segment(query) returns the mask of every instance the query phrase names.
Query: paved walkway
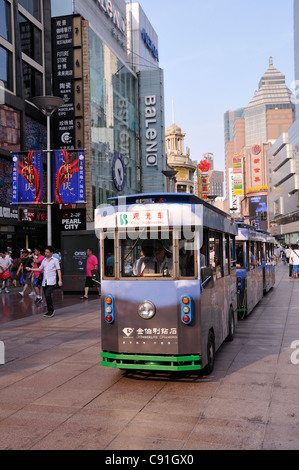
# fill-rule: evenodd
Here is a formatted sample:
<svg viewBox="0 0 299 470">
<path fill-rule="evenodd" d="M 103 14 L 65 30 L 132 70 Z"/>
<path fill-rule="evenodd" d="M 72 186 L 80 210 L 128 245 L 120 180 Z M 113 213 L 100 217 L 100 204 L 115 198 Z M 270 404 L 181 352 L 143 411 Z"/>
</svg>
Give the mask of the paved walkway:
<svg viewBox="0 0 299 470">
<path fill-rule="evenodd" d="M 185 454 L 189 449 L 299 449 L 299 363 L 299 311 L 299 280 L 288 279 L 288 267 L 280 264 L 277 270 L 276 285 L 246 320 L 238 323 L 236 338 L 233 343 L 225 343 L 217 353 L 215 369 L 211 376 L 181 375 L 135 374 L 100 367 L 100 316 L 98 299 L 58 309 L 54 318 L 44 319 L 41 313 L 0 324 L 0 339 L 5 343 L 6 363 L 0 367 L 0 449 L 95 449 L 118 450 L 175 450 Z M 293 341 L 298 341 L 297 351 L 291 348 Z"/>
</svg>

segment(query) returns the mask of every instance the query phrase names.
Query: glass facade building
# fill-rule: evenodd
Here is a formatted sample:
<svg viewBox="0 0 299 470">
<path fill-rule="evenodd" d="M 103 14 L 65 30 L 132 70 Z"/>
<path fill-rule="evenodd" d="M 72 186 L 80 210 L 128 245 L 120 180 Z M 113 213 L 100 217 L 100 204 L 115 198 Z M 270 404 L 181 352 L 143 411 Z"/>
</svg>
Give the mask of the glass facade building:
<svg viewBox="0 0 299 470">
<path fill-rule="evenodd" d="M 137 78 L 117 57 L 113 52 L 94 31 L 90 28 L 90 71 L 91 113 L 92 157 L 92 172 L 93 204 L 94 208 L 107 201 L 107 198 L 118 195 L 137 193 L 140 188 L 139 165 L 138 111 L 138 89 Z M 116 187 L 113 178 L 113 161 L 116 154 L 121 154 L 125 168 L 125 179 L 123 188 L 119 191 Z"/>
</svg>

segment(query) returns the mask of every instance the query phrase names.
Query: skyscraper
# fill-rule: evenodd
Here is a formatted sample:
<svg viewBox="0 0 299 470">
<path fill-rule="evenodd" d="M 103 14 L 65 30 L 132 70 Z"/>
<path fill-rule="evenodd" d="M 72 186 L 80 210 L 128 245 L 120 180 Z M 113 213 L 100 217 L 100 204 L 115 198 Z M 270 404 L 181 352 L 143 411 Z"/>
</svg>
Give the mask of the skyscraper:
<svg viewBox="0 0 299 470">
<path fill-rule="evenodd" d="M 265 143 L 271 140 L 276 140 L 282 132 L 286 131 L 294 121 L 294 105 L 292 102 L 292 93 L 285 84 L 285 76 L 274 67 L 272 57 L 269 58 L 269 67 L 262 77 L 259 83 L 259 87 L 251 101 L 244 110 L 245 128 L 245 146 L 251 146 L 258 143 Z"/>
</svg>

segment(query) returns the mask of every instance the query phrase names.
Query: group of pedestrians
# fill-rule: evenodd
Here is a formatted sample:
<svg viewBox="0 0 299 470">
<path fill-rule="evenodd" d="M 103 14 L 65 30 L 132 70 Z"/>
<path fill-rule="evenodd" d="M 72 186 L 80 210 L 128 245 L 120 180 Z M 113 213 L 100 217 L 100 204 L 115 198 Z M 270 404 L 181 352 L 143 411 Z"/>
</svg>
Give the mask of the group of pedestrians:
<svg viewBox="0 0 299 470">
<path fill-rule="evenodd" d="M 43 256 L 41 248 L 36 248 L 33 255 L 30 249 L 23 250 L 20 258 L 13 256 L 8 252 L 0 252 L 0 274 L 8 270 L 10 273 L 10 277 L 2 282 L 0 289 L 0 295 L 3 291 L 9 294 L 8 287 L 9 280 L 12 279 L 12 286 L 17 287 L 18 280 L 23 287 L 19 294 L 23 299 L 28 288 L 32 291 L 28 295 L 36 296 L 35 303 L 37 304 L 42 303 L 42 291 L 44 294 L 47 306 L 47 312 L 43 315 L 46 317 L 52 317 L 54 314 L 54 309 L 52 297 L 53 291 L 56 285 L 62 286 L 62 277 L 60 263 L 60 258 L 59 254 L 55 254 L 53 246 L 47 246 Z"/>
<path fill-rule="evenodd" d="M 277 260 L 281 258 L 284 264 L 288 264 L 289 266 L 289 277 L 299 278 L 299 246 L 297 245 L 290 245 L 288 246 L 277 246 L 275 249 L 275 256 Z"/>
</svg>

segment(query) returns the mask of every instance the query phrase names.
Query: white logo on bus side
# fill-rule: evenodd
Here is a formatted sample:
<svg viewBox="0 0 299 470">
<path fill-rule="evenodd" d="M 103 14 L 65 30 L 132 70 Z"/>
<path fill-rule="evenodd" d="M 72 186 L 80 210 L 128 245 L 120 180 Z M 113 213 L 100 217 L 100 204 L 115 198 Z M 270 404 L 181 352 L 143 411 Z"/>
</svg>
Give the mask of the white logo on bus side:
<svg viewBox="0 0 299 470">
<path fill-rule="evenodd" d="M 5 363 L 5 347 L 4 342 L 0 341 L 0 365 L 6 364 Z"/>
</svg>

